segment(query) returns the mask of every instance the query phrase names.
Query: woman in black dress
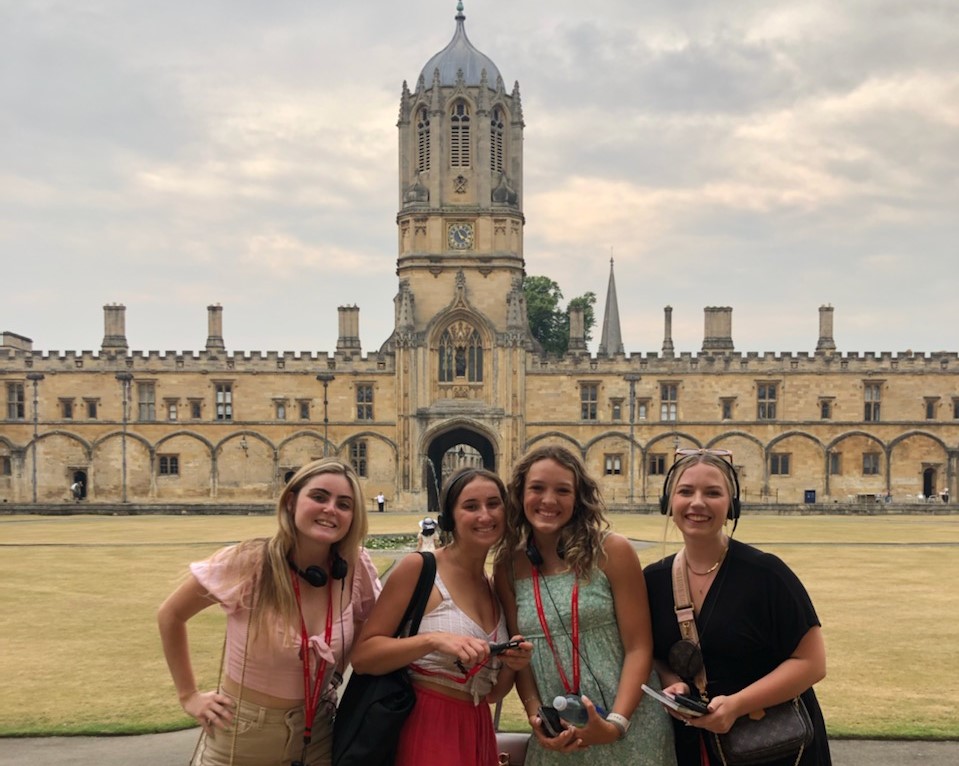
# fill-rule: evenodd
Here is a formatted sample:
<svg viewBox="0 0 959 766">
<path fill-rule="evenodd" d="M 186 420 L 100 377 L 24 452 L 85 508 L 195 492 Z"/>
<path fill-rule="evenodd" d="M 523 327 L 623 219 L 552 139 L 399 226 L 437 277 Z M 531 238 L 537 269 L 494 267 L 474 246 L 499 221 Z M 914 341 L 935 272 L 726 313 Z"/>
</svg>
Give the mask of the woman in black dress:
<svg viewBox="0 0 959 766">
<path fill-rule="evenodd" d="M 678 762 L 684 766 L 720 766 L 723 762 L 714 745 L 714 733 L 726 733 L 740 717 L 801 696 L 813 722 L 814 736 L 798 761 L 801 766 L 830 766 L 831 762 L 823 717 L 812 686 L 826 676 L 825 648 L 819 620 L 808 594 L 798 578 L 781 560 L 726 535 L 726 520 L 739 520 L 738 480 L 729 452 L 718 450 L 680 450 L 666 480 L 661 504 L 683 536 L 685 564 L 699 641 L 689 664 L 674 649 L 681 637 L 674 605 L 672 574 L 674 555 L 645 568 L 654 639 L 654 657 L 666 694 L 700 695 L 695 683 L 695 661 L 701 656 L 705 672 L 709 712 L 701 717 L 686 717 L 672 711 Z M 772 762 L 784 766 L 797 764 L 797 755 Z"/>
</svg>

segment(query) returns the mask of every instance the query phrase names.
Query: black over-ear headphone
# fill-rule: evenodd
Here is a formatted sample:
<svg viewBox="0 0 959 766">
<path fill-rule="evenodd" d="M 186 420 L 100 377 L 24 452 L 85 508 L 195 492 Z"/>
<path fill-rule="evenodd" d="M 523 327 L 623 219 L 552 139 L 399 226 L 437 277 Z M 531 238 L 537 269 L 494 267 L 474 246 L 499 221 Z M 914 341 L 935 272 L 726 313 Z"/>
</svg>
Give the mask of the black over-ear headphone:
<svg viewBox="0 0 959 766">
<path fill-rule="evenodd" d="M 454 531 L 455 525 L 453 518 L 452 513 L 447 513 L 444 507 L 437 516 L 437 525 L 441 531 L 449 533 Z"/>
<path fill-rule="evenodd" d="M 324 587 L 328 581 L 327 573 L 321 566 L 311 565 L 304 571 L 298 568 L 290 556 L 287 559 L 290 569 L 310 585 L 317 588 Z M 332 556 L 332 563 L 330 569 L 330 576 L 335 580 L 344 580 L 348 572 L 348 561 L 341 557 L 338 552 L 334 550 Z"/>
<path fill-rule="evenodd" d="M 532 566 L 536 567 L 540 567 L 544 564 L 544 560 L 535 543 L 532 532 L 529 533 L 525 553 Z M 565 547 L 561 538 L 557 545 L 557 553 L 560 559 L 565 559 Z"/>
<path fill-rule="evenodd" d="M 741 512 L 740 489 L 737 472 L 735 468 L 732 464 L 728 464 L 734 490 L 734 495 L 731 502 L 728 518 L 737 523 Z M 683 458 L 674 462 L 667 472 L 665 477 L 662 494 L 659 501 L 661 513 L 665 515 L 669 513 L 669 482 L 676 468 L 683 459 Z"/>
<path fill-rule="evenodd" d="M 452 533 L 455 528 L 455 522 L 453 516 L 453 510 L 449 498 L 454 495 L 454 490 L 462 484 L 477 478 L 477 473 L 469 468 L 462 468 L 452 476 L 448 483 L 444 488 L 439 499 L 440 501 L 440 511 L 437 517 L 437 524 L 440 530 L 447 533 Z"/>
</svg>

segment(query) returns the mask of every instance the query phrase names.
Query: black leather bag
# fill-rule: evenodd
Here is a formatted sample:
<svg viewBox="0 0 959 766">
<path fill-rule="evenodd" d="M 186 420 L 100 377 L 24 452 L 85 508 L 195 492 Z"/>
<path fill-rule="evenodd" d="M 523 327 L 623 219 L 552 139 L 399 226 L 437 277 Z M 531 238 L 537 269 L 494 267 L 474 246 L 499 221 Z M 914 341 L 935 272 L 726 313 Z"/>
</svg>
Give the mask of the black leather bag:
<svg viewBox="0 0 959 766">
<path fill-rule="evenodd" d="M 531 734 L 515 732 L 501 732 L 497 731 L 496 735 L 498 759 L 499 766 L 524 766 L 526 759 Z"/>
<path fill-rule="evenodd" d="M 798 764 L 806 747 L 811 743 L 814 733 L 812 723 L 806 707 L 800 698 L 796 697 L 792 700 L 766 709 L 761 717 L 753 715 L 743 717 L 737 720 L 728 733 L 713 736 L 715 748 L 722 763 L 731 766 L 750 766 L 795 756 L 794 764 Z"/>
<path fill-rule="evenodd" d="M 493 718 L 494 728 L 496 732 L 496 740 L 498 759 L 498 766 L 524 766 L 526 759 L 529 743 L 532 735 L 527 732 L 504 732 L 499 729 L 503 703 L 502 699 L 496 703 Z"/>
<path fill-rule="evenodd" d="M 332 758 L 333 766 L 392 766 L 401 730 L 415 703 L 415 694 L 405 667 L 383 675 L 353 674 L 348 683 L 339 704 L 334 722 Z M 435 579 L 436 567 L 435 558 L 429 552 L 419 552 L 423 559 L 423 567 L 414 593 L 395 635 L 416 635 Z M 409 633 L 403 631 L 409 622 Z"/>
</svg>

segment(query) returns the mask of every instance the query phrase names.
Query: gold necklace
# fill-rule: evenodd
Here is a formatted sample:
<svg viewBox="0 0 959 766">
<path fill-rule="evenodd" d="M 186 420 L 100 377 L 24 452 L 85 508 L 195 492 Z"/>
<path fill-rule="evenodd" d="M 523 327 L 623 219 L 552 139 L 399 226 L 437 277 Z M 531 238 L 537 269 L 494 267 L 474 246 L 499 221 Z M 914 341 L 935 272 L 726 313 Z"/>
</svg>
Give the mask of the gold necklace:
<svg viewBox="0 0 959 766">
<path fill-rule="evenodd" d="M 690 572 L 698 576 L 706 576 L 714 572 L 722 563 L 728 550 L 728 546 L 724 547 L 720 556 L 717 561 L 704 572 L 699 572 L 693 569 L 687 558 L 686 565 Z"/>
</svg>

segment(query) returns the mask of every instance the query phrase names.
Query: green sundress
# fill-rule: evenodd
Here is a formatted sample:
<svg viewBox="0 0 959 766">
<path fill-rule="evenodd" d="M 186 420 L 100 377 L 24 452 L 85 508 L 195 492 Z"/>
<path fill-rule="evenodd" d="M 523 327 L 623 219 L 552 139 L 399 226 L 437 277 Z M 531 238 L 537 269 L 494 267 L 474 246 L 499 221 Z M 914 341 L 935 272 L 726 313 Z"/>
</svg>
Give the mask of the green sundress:
<svg viewBox="0 0 959 766">
<path fill-rule="evenodd" d="M 579 599 L 581 692 L 596 704 L 608 708 L 615 699 L 624 658 L 624 651 L 615 617 L 612 591 L 604 573 L 597 569 L 589 582 L 579 582 Z M 625 739 L 606 745 L 597 745 L 576 753 L 562 753 L 544 750 L 535 739 L 531 739 L 526 766 L 568 765 L 587 764 L 591 766 L 628 766 L 632 764 L 647 766 L 676 766 L 672 725 L 661 705 L 645 695 L 631 718 L 631 726 Z M 565 693 L 554 659 L 538 618 L 531 577 L 515 581 L 518 629 L 534 646 L 531 667 L 543 704 L 549 704 L 553 697 Z M 574 577 L 572 572 L 540 577 L 542 602 L 554 645 L 565 673 L 571 680 L 571 599 Z M 662 688 L 655 669 L 646 683 L 656 689 Z"/>
</svg>

